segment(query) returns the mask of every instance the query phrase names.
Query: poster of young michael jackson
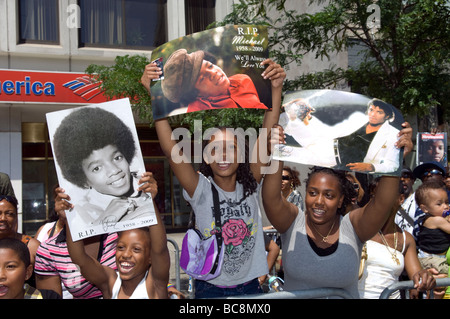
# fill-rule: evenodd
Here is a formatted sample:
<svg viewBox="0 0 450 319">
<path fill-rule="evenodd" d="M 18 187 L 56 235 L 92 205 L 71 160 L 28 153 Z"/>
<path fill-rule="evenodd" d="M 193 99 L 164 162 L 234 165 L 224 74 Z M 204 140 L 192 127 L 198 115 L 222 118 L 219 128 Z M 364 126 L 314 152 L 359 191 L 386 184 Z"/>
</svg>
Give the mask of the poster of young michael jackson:
<svg viewBox="0 0 450 319">
<path fill-rule="evenodd" d="M 447 132 L 429 133 L 431 132 L 418 132 L 417 135 L 417 165 L 420 165 L 426 162 L 437 162 L 443 166 L 443 167 L 447 167 Z"/>
<path fill-rule="evenodd" d="M 286 94 L 283 103 L 284 112 L 280 115 L 279 124 L 283 127 L 286 138 L 286 144 L 275 146 L 274 158 L 280 160 L 364 173 L 380 173 L 390 175 L 400 175 L 403 154 L 403 150 L 396 148 L 395 144 L 403 121 L 403 116 L 395 107 L 381 100 L 350 92 L 334 90 L 305 90 Z"/>
<path fill-rule="evenodd" d="M 159 79 L 152 81 L 151 85 L 152 107 L 154 119 L 198 111 L 228 108 L 243 108 L 266 109 L 271 108 L 271 90 L 270 81 L 261 77 L 264 67 L 260 63 L 268 58 L 268 34 L 267 27 L 256 25 L 229 25 L 191 34 L 168 42 L 152 51 L 152 61 L 156 62 L 163 72 Z"/>
<path fill-rule="evenodd" d="M 157 224 L 151 195 L 138 190 L 138 182 L 145 171 L 145 168 L 129 100 L 125 98 L 104 103 L 47 113 L 46 116 L 59 184 L 65 191 L 69 195 L 74 208 L 65 212 L 74 241 L 101 234 L 115 232 Z"/>
</svg>

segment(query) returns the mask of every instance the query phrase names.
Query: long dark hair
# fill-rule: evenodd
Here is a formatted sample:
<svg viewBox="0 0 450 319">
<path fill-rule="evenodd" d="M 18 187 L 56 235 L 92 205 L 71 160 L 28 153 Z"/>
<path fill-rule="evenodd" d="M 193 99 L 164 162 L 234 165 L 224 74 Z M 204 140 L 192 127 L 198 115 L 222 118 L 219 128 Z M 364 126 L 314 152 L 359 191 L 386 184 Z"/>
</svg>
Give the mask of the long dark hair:
<svg viewBox="0 0 450 319">
<path fill-rule="evenodd" d="M 236 179 L 238 183 L 242 184 L 243 188 L 244 198 L 250 195 L 256 191 L 257 187 L 257 183 L 254 177 L 250 168 L 249 155 L 249 148 L 247 140 L 243 139 L 243 143 L 240 143 L 241 139 L 238 137 L 238 147 L 240 151 L 244 150 L 243 156 L 243 160 L 239 161 L 239 165 L 236 174 Z M 202 155 L 202 162 L 199 166 L 199 170 L 204 176 L 209 177 L 214 177 L 213 172 L 209 164 L 206 162 L 204 157 Z M 202 150 L 204 151 L 206 147 L 210 142 L 210 140 L 204 140 Z M 223 132 L 227 131 L 227 127 L 219 127 L 213 131 L 219 130 Z"/>
</svg>

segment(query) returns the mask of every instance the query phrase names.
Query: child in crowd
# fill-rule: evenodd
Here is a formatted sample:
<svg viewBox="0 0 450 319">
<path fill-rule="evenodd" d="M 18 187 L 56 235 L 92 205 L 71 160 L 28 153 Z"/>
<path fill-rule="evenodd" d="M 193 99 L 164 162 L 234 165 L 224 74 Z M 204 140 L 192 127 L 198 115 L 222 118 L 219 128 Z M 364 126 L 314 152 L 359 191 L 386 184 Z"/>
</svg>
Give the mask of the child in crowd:
<svg viewBox="0 0 450 319">
<path fill-rule="evenodd" d="M 12 238 L 0 239 L 0 299 L 62 299 L 59 295 L 53 291 L 47 290 L 38 290 L 25 283 L 31 276 L 33 272 L 33 266 L 30 260 L 30 253 L 26 245 L 18 239 Z"/>
<path fill-rule="evenodd" d="M 449 209 L 449 201 L 447 193 L 442 183 L 435 181 L 427 181 L 418 187 L 415 193 L 415 197 L 417 204 L 424 213 L 418 220 L 419 230 L 418 240 L 419 258 L 423 268 L 433 268 L 438 269 L 439 273 L 448 274 L 449 266 L 446 259 L 446 255 L 447 251 L 450 246 L 450 223 L 446 216 Z"/>
<path fill-rule="evenodd" d="M 219 202 L 221 213 L 222 235 L 225 253 L 221 274 L 217 277 L 208 281 L 196 280 L 195 285 L 196 298 L 204 298 L 221 297 L 242 294 L 253 294 L 262 292 L 257 278 L 268 273 L 268 269 L 264 245 L 261 216 L 258 200 L 259 183 L 262 178 L 262 162 L 250 163 L 248 156 L 248 146 L 241 145 L 233 130 L 223 128 L 215 129 L 204 149 L 209 156 L 205 155 L 197 173 L 187 155 L 178 150 L 175 142 L 172 138 L 172 129 L 167 119 L 155 121 L 155 125 L 161 146 L 169 161 L 171 167 L 183 188 L 184 197 L 192 207 L 195 213 L 197 226 L 206 238 L 217 231 L 214 223 L 213 200 L 211 184 L 215 186 L 219 194 Z M 263 127 L 269 129 L 277 122 L 281 105 L 282 84 L 286 75 L 281 66 L 268 59 L 261 63 L 268 66 L 263 73 L 263 77 L 271 80 L 272 88 L 272 110 L 266 110 Z M 161 71 L 156 64 L 152 63 L 147 66 L 141 79 L 144 86 L 150 91 L 150 80 L 158 77 Z M 175 161 L 171 154 L 182 154 L 186 160 L 180 161 Z M 199 77 L 189 76 L 194 85 Z M 198 69 L 194 74 L 199 74 L 203 70 Z"/>
<path fill-rule="evenodd" d="M 167 285 L 169 275 L 170 259 L 167 247 L 167 240 L 164 226 L 160 217 L 156 207 L 157 224 L 152 226 L 128 230 L 119 233 L 116 251 L 116 258 L 117 272 L 109 267 L 101 265 L 97 260 L 89 256 L 85 251 L 83 240 L 72 242 L 68 223 L 66 226 L 68 231 L 67 242 L 70 255 L 73 261 L 80 267 L 81 273 L 85 278 L 100 289 L 105 299 L 164 299 L 168 297 Z"/>
</svg>

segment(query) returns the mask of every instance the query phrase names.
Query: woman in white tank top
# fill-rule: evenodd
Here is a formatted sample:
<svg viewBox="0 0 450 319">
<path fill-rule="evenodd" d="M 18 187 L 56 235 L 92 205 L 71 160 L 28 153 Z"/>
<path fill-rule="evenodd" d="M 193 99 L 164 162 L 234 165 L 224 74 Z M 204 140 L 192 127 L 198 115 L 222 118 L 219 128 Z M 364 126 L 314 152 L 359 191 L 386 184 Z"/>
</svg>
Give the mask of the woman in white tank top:
<svg viewBox="0 0 450 319">
<path fill-rule="evenodd" d="M 435 284 L 435 279 L 430 272 L 422 268 L 418 258 L 415 241 L 411 234 L 401 229 L 395 222 L 396 213 L 404 200 L 404 189 L 399 187 L 400 194 L 396 202 L 393 206 L 389 218 L 378 233 L 366 242 L 367 254 L 364 271 L 359 281 L 358 286 L 360 297 L 364 299 L 378 299 L 384 289 L 399 281 L 398 280 L 404 269 L 409 278 L 415 282 L 416 286 L 422 290 L 429 290 L 434 288 Z M 390 295 L 390 299 L 400 299 L 400 292 L 397 291 Z M 418 294 L 410 294 L 412 299 Z"/>
</svg>

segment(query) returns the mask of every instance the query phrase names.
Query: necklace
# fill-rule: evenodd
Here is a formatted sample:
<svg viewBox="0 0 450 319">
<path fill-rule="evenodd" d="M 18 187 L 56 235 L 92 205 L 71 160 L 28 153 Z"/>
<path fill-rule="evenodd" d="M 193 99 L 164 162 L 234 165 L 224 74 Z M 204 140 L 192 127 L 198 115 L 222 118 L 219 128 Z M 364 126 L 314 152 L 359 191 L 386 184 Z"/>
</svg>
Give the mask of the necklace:
<svg viewBox="0 0 450 319">
<path fill-rule="evenodd" d="M 398 265 L 400 265 L 400 262 L 397 256 L 397 249 L 396 251 L 397 243 L 397 233 L 394 229 L 394 252 L 391 252 L 391 251 L 390 247 L 385 238 L 381 230 L 378 232 L 384 244 L 391 255 L 392 256 L 392 260 Z"/>
<path fill-rule="evenodd" d="M 314 229 L 317 233 L 318 234 L 322 237 L 322 241 L 326 243 L 328 243 L 328 237 L 333 229 L 336 221 L 336 218 L 335 218 L 333 223 L 327 235 L 325 236 L 324 236 L 319 232 L 314 224 L 315 223 L 311 223 Z"/>
</svg>

